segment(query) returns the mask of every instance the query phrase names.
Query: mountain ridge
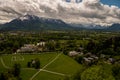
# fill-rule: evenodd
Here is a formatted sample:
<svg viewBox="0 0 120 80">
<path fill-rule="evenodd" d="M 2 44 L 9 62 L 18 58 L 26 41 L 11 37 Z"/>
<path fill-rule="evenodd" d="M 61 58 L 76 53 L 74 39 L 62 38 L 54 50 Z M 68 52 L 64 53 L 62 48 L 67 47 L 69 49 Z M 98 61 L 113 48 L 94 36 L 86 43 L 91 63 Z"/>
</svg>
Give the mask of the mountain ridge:
<svg viewBox="0 0 120 80">
<path fill-rule="evenodd" d="M 8 23 L 6 23 L 2 25 L 1 26 L 0 30 L 5 30 L 9 31 L 14 30 L 29 30 L 27 31 L 31 30 L 29 31 L 34 30 L 36 31 L 37 29 L 38 31 L 41 30 L 63 30 L 72 29 L 72 27 L 71 26 L 67 24 L 63 21 L 59 19 L 53 19 L 49 18 L 39 17 L 32 15 L 27 14 L 27 15 L 20 17 L 19 17 L 15 19 L 14 19 Z"/>
<path fill-rule="evenodd" d="M 34 15 L 25 14 L 27 15 L 22 16 L 12 20 L 13 21 L 7 22 L 9 23 L 1 24 L 0 26 L 0 30 L 3 31 L 34 31 L 49 30 L 97 30 L 112 31 L 120 31 L 120 24 L 114 24 L 110 26 L 107 27 L 98 25 L 89 25 L 77 24 L 73 24 L 75 23 L 71 24 L 65 23 L 65 22 L 59 19 L 55 19 L 43 17 L 39 17 Z"/>
</svg>

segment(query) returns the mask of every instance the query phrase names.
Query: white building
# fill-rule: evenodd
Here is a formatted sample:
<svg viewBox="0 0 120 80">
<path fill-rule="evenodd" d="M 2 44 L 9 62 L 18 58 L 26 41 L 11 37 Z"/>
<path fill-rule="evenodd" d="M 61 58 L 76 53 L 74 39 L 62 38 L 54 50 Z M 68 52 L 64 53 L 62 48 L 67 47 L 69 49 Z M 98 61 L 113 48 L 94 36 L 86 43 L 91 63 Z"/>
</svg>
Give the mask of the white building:
<svg viewBox="0 0 120 80">
<path fill-rule="evenodd" d="M 28 52 L 32 52 L 37 51 L 37 47 L 33 44 L 25 44 L 24 46 L 17 50 L 17 53 Z"/>
<path fill-rule="evenodd" d="M 44 47 L 46 43 L 47 42 L 39 42 L 41 43 L 37 43 L 37 47 L 38 46 Z"/>
<path fill-rule="evenodd" d="M 71 56 L 75 56 L 79 54 L 78 52 L 74 51 L 70 51 L 68 55 Z"/>
</svg>

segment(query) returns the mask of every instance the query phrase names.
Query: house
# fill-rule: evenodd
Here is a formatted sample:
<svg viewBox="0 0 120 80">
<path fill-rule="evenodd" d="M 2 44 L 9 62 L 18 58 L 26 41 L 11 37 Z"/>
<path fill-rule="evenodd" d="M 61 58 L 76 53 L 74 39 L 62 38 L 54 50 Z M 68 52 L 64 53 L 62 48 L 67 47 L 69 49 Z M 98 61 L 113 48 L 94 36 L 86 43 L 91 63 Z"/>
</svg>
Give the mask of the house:
<svg viewBox="0 0 120 80">
<path fill-rule="evenodd" d="M 96 60 L 98 60 L 100 58 L 95 55 L 90 56 Z"/>
<path fill-rule="evenodd" d="M 108 62 L 114 64 L 115 63 L 115 59 L 114 58 L 110 58 L 109 57 Z"/>
<path fill-rule="evenodd" d="M 75 51 L 71 51 L 67 54 L 72 57 L 73 57 L 78 55 L 79 53 Z"/>
<path fill-rule="evenodd" d="M 39 42 L 39 44 L 38 42 L 36 46 L 38 47 L 38 51 L 40 51 L 40 52 L 45 50 L 46 42 Z"/>
<path fill-rule="evenodd" d="M 84 55 L 87 57 L 91 57 L 92 55 L 93 54 L 89 52 Z"/>
<path fill-rule="evenodd" d="M 82 59 L 86 62 L 90 62 L 92 61 L 85 57 Z"/>
<path fill-rule="evenodd" d="M 81 56 L 85 54 L 83 52 L 79 52 L 79 56 Z"/>
<path fill-rule="evenodd" d="M 97 62 L 99 58 L 98 57 L 94 55 L 95 56 L 85 57 L 83 59 L 83 63 L 88 64 L 86 65 L 90 65 Z"/>
<path fill-rule="evenodd" d="M 36 44 L 38 45 L 36 46 L 43 47 L 44 47 L 46 43 L 47 42 L 41 42 Z"/>
<path fill-rule="evenodd" d="M 33 44 L 25 44 L 24 46 L 17 50 L 17 53 L 21 53 L 28 52 L 33 52 L 37 51 L 37 47 Z"/>
<path fill-rule="evenodd" d="M 78 50 L 80 52 L 82 52 L 84 49 L 85 48 L 79 47 Z"/>
</svg>

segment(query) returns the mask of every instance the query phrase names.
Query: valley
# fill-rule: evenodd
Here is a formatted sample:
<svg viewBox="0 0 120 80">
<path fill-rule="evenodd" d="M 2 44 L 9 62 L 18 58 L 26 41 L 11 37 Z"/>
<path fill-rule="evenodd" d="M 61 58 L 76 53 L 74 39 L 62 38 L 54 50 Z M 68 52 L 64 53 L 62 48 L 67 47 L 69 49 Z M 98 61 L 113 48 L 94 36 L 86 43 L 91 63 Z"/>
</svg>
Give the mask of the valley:
<svg viewBox="0 0 120 80">
<path fill-rule="evenodd" d="M 120 45 L 120 41 L 119 32 L 109 32 L 99 31 L 101 32 L 95 31 L 84 30 L 82 31 L 54 31 L 34 32 L 27 32 L 19 31 L 13 32 L 15 31 L 9 32 L 1 32 L 0 37 L 1 41 L 0 42 L 0 68 L 1 78 L 4 78 L 4 76 L 9 79 L 10 78 L 18 80 L 20 79 L 25 80 L 36 80 L 40 79 L 47 80 L 81 80 L 88 80 L 88 79 L 92 80 L 97 78 L 97 80 L 105 79 L 106 80 L 119 80 L 119 75 L 120 53 L 119 49 Z M 18 74 L 18 76 L 14 76 L 14 68 Z M 115 73 L 117 69 L 118 73 Z M 118 74 L 116 75 L 113 74 Z"/>
</svg>

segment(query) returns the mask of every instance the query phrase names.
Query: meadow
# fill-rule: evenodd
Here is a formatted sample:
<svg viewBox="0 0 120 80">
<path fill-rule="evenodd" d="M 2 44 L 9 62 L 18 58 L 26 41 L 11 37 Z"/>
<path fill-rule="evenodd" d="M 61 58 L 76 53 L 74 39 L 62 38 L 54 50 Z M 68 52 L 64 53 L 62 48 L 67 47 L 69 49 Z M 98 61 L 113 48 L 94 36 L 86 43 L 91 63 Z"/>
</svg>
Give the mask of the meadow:
<svg viewBox="0 0 120 80">
<path fill-rule="evenodd" d="M 37 79 L 46 80 L 61 80 L 66 76 L 71 76 L 83 67 L 75 61 L 69 57 L 61 53 L 51 52 L 49 53 L 33 54 L 35 55 L 30 54 L 24 55 L 26 54 L 21 55 L 19 54 L 3 55 L 0 57 L 1 58 L 0 65 L 0 72 L 4 71 L 5 70 L 7 69 L 5 68 L 13 68 L 11 67 L 15 64 L 13 63 L 20 63 L 21 65 L 21 76 L 22 80 L 39 80 Z M 40 60 L 41 66 L 40 70 L 41 69 L 40 73 L 38 69 L 30 68 L 27 67 L 27 62 L 31 60 L 32 59 L 36 59 L 34 58 L 39 58 Z M 36 75 L 35 75 L 38 71 L 39 73 Z"/>
</svg>

